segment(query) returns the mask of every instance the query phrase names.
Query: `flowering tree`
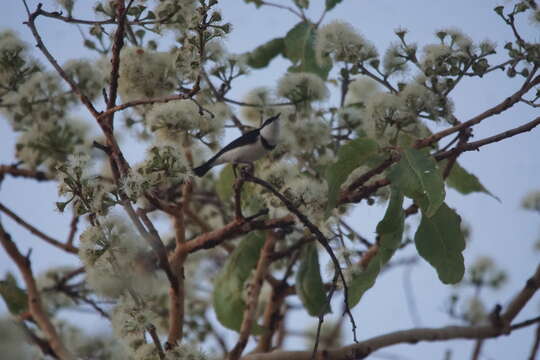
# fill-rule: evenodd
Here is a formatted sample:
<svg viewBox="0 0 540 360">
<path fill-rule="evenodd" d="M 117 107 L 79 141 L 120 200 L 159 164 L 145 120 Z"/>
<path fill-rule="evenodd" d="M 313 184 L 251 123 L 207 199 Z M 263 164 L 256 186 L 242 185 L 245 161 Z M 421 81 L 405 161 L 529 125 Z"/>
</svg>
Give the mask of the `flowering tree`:
<svg viewBox="0 0 540 360">
<path fill-rule="evenodd" d="M 0 283 L 0 292 L 20 333 L 5 330 L 11 358 L 25 358 L 39 354 L 61 359 L 204 359 L 212 357 L 231 359 L 359 359 L 393 344 L 466 338 L 476 340 L 475 359 L 479 356 L 483 340 L 509 334 L 516 329 L 539 323 L 539 317 L 517 323 L 513 321 L 540 286 L 540 266 L 504 307 L 497 305 L 488 315 L 477 294 L 482 287 L 500 287 L 506 276 L 488 259 L 480 259 L 466 274 L 463 255 L 467 234 L 458 212 L 445 203 L 446 186 L 466 195 L 477 191 L 493 196 L 459 161 L 460 155 L 532 130 L 540 124 L 538 115 L 520 126 L 472 142 L 475 126 L 523 101 L 532 108 L 540 107 L 540 44 L 520 34 L 520 19 L 540 20 L 540 11 L 534 1 L 520 1 L 507 8 L 495 7 L 495 12 L 514 34 L 514 40 L 498 50 L 506 59 L 492 62 L 497 47 L 490 41 L 475 42 L 457 29 L 440 29 L 431 44 L 419 45 L 409 39 L 406 29 L 396 29 L 396 41 L 383 55 L 349 23 L 323 20 L 342 1 L 326 0 L 320 19 L 307 18 L 308 1 L 293 0 L 289 6 L 260 0 L 245 0 L 260 10 L 275 6 L 299 19 L 295 26 L 244 55 L 229 54 L 220 39 L 234 32 L 218 10 L 217 0 L 101 1 L 93 9 L 101 20 L 92 20 L 77 12 L 73 0 L 57 0 L 64 12 L 54 12 L 42 5 L 32 8 L 25 2 L 27 27 L 48 64 L 33 60 L 30 48 L 11 31 L 0 32 L 0 109 L 17 136 L 16 161 L 0 166 L 0 179 L 11 176 L 58 183 L 57 210 L 74 214 L 66 242 L 48 236 L 0 202 L 0 211 L 50 245 L 80 259 L 80 267 L 54 267 L 40 276 L 31 269 L 35 255 L 25 254 L 0 223 L 0 243 L 19 271 L 22 284 L 9 272 Z M 415 245 L 417 255 L 428 262 L 442 283 L 471 286 L 477 290 L 467 311 L 455 310 L 456 297 L 447 312 L 462 322 L 461 326 L 409 329 L 358 341 L 352 310 L 375 283 L 380 272 L 399 266 L 398 253 Z M 267 157 L 235 174 L 230 164 L 199 179 L 191 171 L 219 149 L 225 128 L 232 127 L 243 133 L 280 112 L 282 141 Z M 502 70 L 521 82 L 504 100 L 467 119 L 457 119 L 451 95 L 464 79 L 481 78 Z M 84 45 L 98 54 L 97 59 L 73 59 L 61 65 L 46 45 L 52 39 L 41 33 L 36 21 L 43 17 L 83 27 Z M 60 310 L 85 305 L 110 322 L 115 337 L 88 338 L 77 331 L 74 322 L 58 320 Z M 253 88 L 241 101 L 229 96 L 236 80 L 266 67 L 279 56 L 291 63 L 277 83 Z M 290 332 L 285 318 L 298 311 L 319 320 L 310 346 L 301 351 L 288 351 L 283 344 Z M 387 207 L 372 239 L 364 237 L 348 224 L 352 210 L 378 201 Z M 146 146 L 146 157 L 138 163 L 129 163 L 118 135 L 123 131 Z M 353 342 L 347 346 L 340 343 L 340 332 L 348 323 Z M 524 202 L 526 207 L 540 212 L 539 197 L 533 194 Z M 174 47 L 164 51 L 163 33 L 175 35 Z M 330 311 L 341 315 L 336 323 L 323 322 Z M 323 262 L 330 263 L 330 274 L 320 268 Z M 536 357 L 538 337 L 530 355 Z M 84 109 L 84 120 L 76 116 Z"/>
</svg>

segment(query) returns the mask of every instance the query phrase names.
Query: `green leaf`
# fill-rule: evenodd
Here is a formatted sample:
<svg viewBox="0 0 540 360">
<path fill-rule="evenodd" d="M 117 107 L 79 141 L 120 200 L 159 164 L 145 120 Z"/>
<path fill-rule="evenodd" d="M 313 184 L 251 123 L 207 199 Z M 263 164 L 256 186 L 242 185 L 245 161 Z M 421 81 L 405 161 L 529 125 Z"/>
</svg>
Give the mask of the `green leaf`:
<svg viewBox="0 0 540 360">
<path fill-rule="evenodd" d="M 314 24 L 306 22 L 300 22 L 291 29 L 286 35 L 284 39 L 284 43 L 285 47 L 283 55 L 292 61 L 294 65 L 289 68 L 289 71 L 294 72 L 308 72 L 316 74 L 325 81 L 333 64 L 329 63 L 323 65 L 319 65 L 316 60 L 315 52 L 314 48 L 316 32 L 316 28 Z"/>
<path fill-rule="evenodd" d="M 415 200 L 427 217 L 433 216 L 441 204 L 444 202 L 445 194 L 444 182 L 437 165 L 435 159 L 426 152 L 412 148 L 408 148 L 402 152 L 400 161 L 392 167 L 388 175 L 389 180 L 407 196 Z"/>
<path fill-rule="evenodd" d="M 257 264 L 262 247 L 264 243 L 264 237 L 259 232 L 253 232 L 243 239 L 235 249 L 227 261 L 222 271 L 215 281 L 213 296 L 213 305 L 218 319 L 223 326 L 233 330 L 239 331 L 243 319 L 243 315 L 246 305 L 242 296 L 244 284 Z M 261 333 L 261 327 L 254 323 L 253 329 L 254 333 Z"/>
<path fill-rule="evenodd" d="M 405 215 L 402 207 L 403 201 L 403 194 L 393 187 L 387 209 L 383 218 L 378 224 L 376 228 L 376 231 L 379 237 L 379 247 L 391 250 L 395 250 L 400 246 L 404 229 L 404 225 Z"/>
<path fill-rule="evenodd" d="M 5 279 L 0 281 L 0 295 L 4 300 L 9 311 L 14 315 L 18 315 L 28 310 L 28 300 L 27 295 L 25 291 L 18 287 L 17 282 L 15 278 L 12 274 L 8 272 Z"/>
<path fill-rule="evenodd" d="M 446 284 L 454 284 L 460 281 L 464 274 L 464 260 L 461 252 L 465 249 L 465 240 L 460 228 L 461 218 L 456 212 L 443 203 L 438 210 L 433 216 L 429 217 L 423 214 L 421 222 L 415 234 L 415 242 L 418 253 L 435 268 L 441 281 Z"/>
<path fill-rule="evenodd" d="M 305 9 L 309 8 L 309 0 L 293 0 L 295 4 L 297 7 Z"/>
<path fill-rule="evenodd" d="M 256 7 L 257 8 L 258 8 L 263 5 L 263 1 L 261 0 L 244 0 L 244 1 L 246 4 L 253 3 Z"/>
<path fill-rule="evenodd" d="M 327 298 L 320 272 L 317 248 L 315 243 L 312 242 L 304 246 L 302 258 L 296 277 L 296 291 L 305 308 L 311 316 L 319 316 L 322 312 L 327 313 L 331 311 L 327 303 Z"/>
<path fill-rule="evenodd" d="M 235 181 L 234 174 L 232 167 L 233 166 L 229 164 L 220 171 L 216 186 L 216 190 L 220 200 L 224 202 L 228 202 L 233 194 L 234 191 L 233 186 Z"/>
<path fill-rule="evenodd" d="M 259 46 L 252 51 L 247 55 L 247 64 L 254 68 L 263 68 L 267 66 L 271 60 L 275 58 L 277 55 L 282 54 L 285 48 L 285 43 L 283 38 L 275 38 Z"/>
<path fill-rule="evenodd" d="M 326 10 L 328 11 L 332 9 L 338 4 L 343 1 L 341 0 L 326 0 Z"/>
<path fill-rule="evenodd" d="M 478 178 L 478 177 L 473 174 L 469 172 L 465 169 L 456 161 L 454 164 L 446 181 L 447 181 L 448 186 L 456 190 L 462 194 L 469 194 L 475 192 L 482 192 L 494 198 L 499 201 L 501 200 L 485 188 Z M 445 165 L 441 164 L 441 168 L 445 168 L 446 164 L 446 160 L 443 164 Z"/>
<path fill-rule="evenodd" d="M 365 163 L 373 155 L 377 153 L 378 149 L 377 142 L 366 137 L 353 140 L 343 146 L 339 149 L 337 162 L 328 166 L 325 172 L 328 185 L 328 200 L 326 208 L 326 218 L 330 215 L 331 210 L 336 206 L 340 192 L 340 188 L 352 171 Z"/>
<path fill-rule="evenodd" d="M 55 203 L 58 210 L 62 213 L 64 212 L 66 205 L 67 207 L 68 202 L 57 202 Z"/>
<path fill-rule="evenodd" d="M 395 188 L 392 188 L 390 198 L 387 209 L 383 218 L 377 226 L 377 232 L 379 239 L 379 248 L 377 253 L 362 272 L 354 276 L 348 285 L 348 302 L 350 307 L 355 306 L 360 300 L 364 293 L 374 285 L 382 267 L 388 262 L 400 245 L 403 233 L 405 216 L 402 206 L 403 202 L 403 194 Z"/>
<path fill-rule="evenodd" d="M 382 266 L 381 263 L 381 256 L 379 252 L 375 257 L 372 258 L 366 269 L 359 273 L 354 275 L 352 279 L 348 284 L 348 304 L 351 308 L 357 305 L 364 293 L 368 290 L 373 286 Z"/>
</svg>

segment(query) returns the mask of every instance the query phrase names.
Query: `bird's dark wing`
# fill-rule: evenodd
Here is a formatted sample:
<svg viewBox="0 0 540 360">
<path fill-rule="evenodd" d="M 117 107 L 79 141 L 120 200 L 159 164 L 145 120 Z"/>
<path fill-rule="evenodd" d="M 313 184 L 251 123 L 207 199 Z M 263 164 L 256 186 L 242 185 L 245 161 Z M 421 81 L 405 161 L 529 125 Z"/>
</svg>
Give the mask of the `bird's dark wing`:
<svg viewBox="0 0 540 360">
<path fill-rule="evenodd" d="M 208 163 L 211 163 L 217 159 L 223 154 L 235 148 L 255 143 L 258 140 L 260 129 L 255 129 L 244 134 L 231 142 L 224 147 L 210 159 L 209 158 Z"/>
</svg>

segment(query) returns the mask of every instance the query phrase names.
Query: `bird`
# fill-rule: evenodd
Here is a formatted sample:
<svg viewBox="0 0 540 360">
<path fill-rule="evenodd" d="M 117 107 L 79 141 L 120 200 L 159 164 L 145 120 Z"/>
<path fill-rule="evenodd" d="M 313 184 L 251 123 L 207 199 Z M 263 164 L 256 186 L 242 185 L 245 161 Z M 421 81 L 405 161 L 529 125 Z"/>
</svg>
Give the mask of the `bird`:
<svg viewBox="0 0 540 360">
<path fill-rule="evenodd" d="M 275 148 L 279 139 L 280 127 L 279 123 L 280 113 L 265 120 L 260 127 L 242 135 L 225 146 L 206 162 L 192 170 L 197 176 L 202 177 L 214 166 L 225 163 L 231 163 L 235 165 L 242 163 L 250 164 L 255 161 L 261 158 L 267 153 Z"/>
</svg>

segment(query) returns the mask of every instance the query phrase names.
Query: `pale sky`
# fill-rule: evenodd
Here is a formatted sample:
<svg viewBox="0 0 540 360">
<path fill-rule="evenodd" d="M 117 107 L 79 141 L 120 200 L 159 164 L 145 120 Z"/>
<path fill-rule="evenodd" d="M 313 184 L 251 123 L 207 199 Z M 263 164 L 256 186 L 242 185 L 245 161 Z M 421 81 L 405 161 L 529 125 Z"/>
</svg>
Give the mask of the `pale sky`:
<svg viewBox="0 0 540 360">
<path fill-rule="evenodd" d="M 489 190 L 501 199 L 501 203 L 483 194 L 463 196 L 450 189 L 446 200 L 472 228 L 471 240 L 464 254 L 466 263 L 470 264 L 480 255 L 491 255 L 499 266 L 507 270 L 510 280 L 500 292 L 486 292 L 484 299 L 489 310 L 497 303 L 507 304 L 538 265 L 539 253 L 533 251 L 533 243 L 540 234 L 538 215 L 520 209 L 520 202 L 528 191 L 540 188 L 540 128 L 530 132 L 461 156 L 460 164 L 477 175 Z M 476 42 L 486 39 L 495 41 L 501 54 L 506 41 L 511 39 L 511 31 L 492 10 L 499 3 L 495 1 L 401 1 L 384 0 L 374 1 L 345 0 L 325 17 L 325 22 L 337 19 L 348 21 L 376 46 L 382 55 L 390 42 L 397 40 L 392 30 L 400 26 L 410 30 L 408 38 L 421 46 L 435 42 L 434 31 L 444 27 L 454 27 L 462 30 Z M 414 327 L 405 302 L 402 271 L 392 271 L 382 275 L 353 311 L 358 325 L 360 340 L 392 331 Z M 236 53 L 248 51 L 268 40 L 285 34 L 299 20 L 291 14 L 279 9 L 267 8 L 257 11 L 254 6 L 231 0 L 220 3 L 224 19 L 235 26 L 226 43 L 228 51 Z M 51 183 L 39 183 L 6 177 L 0 189 L 0 201 L 46 233 L 61 239 L 65 238 L 69 230 L 69 216 L 55 213 L 56 187 Z M 465 80 L 453 94 L 457 118 L 464 121 L 500 102 L 519 87 L 519 81 L 506 78 L 502 72 L 494 72 L 483 79 Z M 457 323 L 445 314 L 444 307 L 452 288 L 440 283 L 434 270 L 423 260 L 412 271 L 412 283 L 423 326 L 438 327 Z M 75 27 L 48 19 L 39 19 L 38 25 L 45 43 L 60 62 L 92 54 L 80 46 L 80 35 Z M 453 341 L 442 343 L 425 343 L 395 346 L 382 350 L 380 355 L 399 355 L 403 359 L 442 359 L 446 350 L 451 348 L 454 359 L 469 358 L 474 345 L 473 341 Z M 2 215 L 2 221 L 22 251 L 33 248 L 33 266 L 36 273 L 50 266 L 63 264 L 71 257 L 46 245 Z M 511 335 L 486 342 L 483 359 L 525 359 L 529 353 L 534 326 Z M 539 115 L 531 108 L 519 103 L 507 113 L 486 120 L 474 130 L 475 140 L 518 126 Z M 289 64 L 281 58 L 274 61 L 268 70 L 253 71 L 250 76 L 237 82 L 230 97 L 238 100 L 250 89 L 256 86 L 275 86 L 277 78 Z M 25 19 L 22 2 L 11 0 L 0 14 L 0 29 L 12 28 L 26 41 L 33 44 L 30 32 L 22 23 Z M 360 233 L 372 238 L 384 207 L 362 204 L 358 206 L 349 221 Z M 9 164 L 14 160 L 13 151 L 15 137 L 5 120 L 0 117 L 0 164 Z M 519 316 L 518 321 L 538 315 L 540 303 L 537 295 Z M 528 39 L 540 40 L 540 29 L 524 19 L 521 32 Z M 92 331 L 103 331 L 105 325 L 98 319 L 81 315 L 86 328 Z M 4 253 L 0 251 L 0 278 L 7 270 L 14 271 L 15 267 Z M 130 161 L 134 161 L 141 149 L 127 142 L 125 150 Z M 312 0 L 315 9 L 307 13 L 313 19 L 318 19 L 324 2 Z M 44 1 L 45 10 L 57 10 L 55 2 Z M 93 18 L 93 14 L 78 12 L 78 3 L 74 11 L 78 17 Z M 304 342 L 295 339 L 288 344 L 292 347 L 302 348 Z M 45 63 L 37 49 L 33 54 Z M 5 305 L 0 302 L 0 313 L 5 313 Z M 78 260 L 72 256 L 70 264 L 78 264 Z M 403 256 L 412 254 L 412 246 Z M 90 119 L 82 110 L 81 116 Z M 38 3 L 31 1 L 31 9 Z"/>
</svg>

